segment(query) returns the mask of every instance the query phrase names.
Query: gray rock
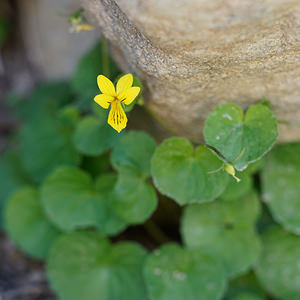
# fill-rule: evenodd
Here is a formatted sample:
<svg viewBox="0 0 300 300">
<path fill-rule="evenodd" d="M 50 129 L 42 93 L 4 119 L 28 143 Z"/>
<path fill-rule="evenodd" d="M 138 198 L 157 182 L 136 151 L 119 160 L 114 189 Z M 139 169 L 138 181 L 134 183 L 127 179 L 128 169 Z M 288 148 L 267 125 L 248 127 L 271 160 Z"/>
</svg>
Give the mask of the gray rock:
<svg viewBox="0 0 300 300">
<path fill-rule="evenodd" d="M 147 96 L 148 104 L 152 110 L 167 122 L 169 126 L 179 134 L 197 141 L 202 139 L 203 122 L 210 111 L 219 103 L 230 102 L 246 107 L 263 99 L 269 99 L 279 120 L 292 123 L 300 122 L 300 0 L 263 0 L 259 1 L 247 0 L 240 1 L 236 0 L 160 0 L 81 0 L 93 23 L 99 25 L 105 35 L 112 42 L 116 59 L 123 70 L 136 72 L 146 84 L 149 92 Z M 300 131 L 299 126 L 280 125 L 280 137 L 282 141 L 300 139 Z"/>
</svg>

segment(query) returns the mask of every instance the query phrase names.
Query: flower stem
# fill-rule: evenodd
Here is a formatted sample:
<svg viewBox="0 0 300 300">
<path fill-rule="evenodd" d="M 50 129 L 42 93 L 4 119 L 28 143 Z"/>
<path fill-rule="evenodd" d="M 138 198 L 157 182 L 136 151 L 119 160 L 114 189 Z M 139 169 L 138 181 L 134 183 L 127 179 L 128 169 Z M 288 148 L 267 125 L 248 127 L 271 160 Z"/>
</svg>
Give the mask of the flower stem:
<svg viewBox="0 0 300 300">
<path fill-rule="evenodd" d="M 171 240 L 153 221 L 149 220 L 144 224 L 144 227 L 154 240 L 160 244 L 163 244 L 171 241 Z"/>
<path fill-rule="evenodd" d="M 109 78 L 110 76 L 109 57 L 108 43 L 106 38 L 103 35 L 102 40 L 102 51 L 101 56 L 103 72 L 104 75 Z"/>
<path fill-rule="evenodd" d="M 164 122 L 151 108 L 147 105 L 145 104 L 143 105 L 147 111 L 159 124 L 173 136 L 178 136 L 178 134 L 165 123 L 167 122 Z"/>
</svg>

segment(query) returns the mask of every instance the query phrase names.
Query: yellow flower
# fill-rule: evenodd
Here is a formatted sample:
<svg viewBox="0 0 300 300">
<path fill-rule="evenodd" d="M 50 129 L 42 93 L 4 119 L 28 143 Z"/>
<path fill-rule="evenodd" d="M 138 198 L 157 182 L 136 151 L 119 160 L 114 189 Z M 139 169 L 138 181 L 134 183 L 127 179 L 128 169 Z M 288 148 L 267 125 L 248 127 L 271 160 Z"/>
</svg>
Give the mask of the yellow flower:
<svg viewBox="0 0 300 300">
<path fill-rule="evenodd" d="M 108 118 L 108 124 L 114 128 L 115 130 L 119 132 L 126 127 L 127 122 L 127 118 L 122 106 L 131 104 L 135 98 L 136 98 L 140 91 L 140 87 L 132 87 L 133 82 L 133 78 L 132 74 L 126 74 L 119 79 L 115 88 L 113 84 L 109 79 L 102 75 L 97 76 L 97 80 L 98 86 L 102 94 L 95 96 L 94 101 L 102 107 L 107 109 L 111 106 Z"/>
<path fill-rule="evenodd" d="M 75 26 L 76 33 L 77 32 L 85 31 L 89 31 L 93 30 L 93 26 L 92 26 L 89 24 L 82 24 Z"/>
</svg>

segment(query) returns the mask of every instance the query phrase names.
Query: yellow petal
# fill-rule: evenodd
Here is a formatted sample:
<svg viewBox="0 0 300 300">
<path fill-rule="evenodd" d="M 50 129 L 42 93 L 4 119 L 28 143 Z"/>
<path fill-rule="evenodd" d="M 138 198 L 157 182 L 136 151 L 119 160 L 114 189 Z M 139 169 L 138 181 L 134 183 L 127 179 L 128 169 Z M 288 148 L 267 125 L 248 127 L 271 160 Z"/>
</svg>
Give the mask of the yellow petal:
<svg viewBox="0 0 300 300">
<path fill-rule="evenodd" d="M 131 104 L 135 98 L 136 98 L 140 91 L 140 88 L 138 87 L 131 87 L 123 93 L 118 97 L 120 101 L 127 105 Z"/>
<path fill-rule="evenodd" d="M 99 75 L 97 78 L 98 88 L 99 86 L 100 91 L 104 94 L 106 94 L 112 96 L 116 96 L 115 88 L 113 84 L 109 79 L 102 75 Z"/>
<path fill-rule="evenodd" d="M 127 118 L 125 113 L 119 101 L 114 101 L 111 105 L 111 107 L 108 118 L 108 124 L 114 128 L 115 130 L 119 132 L 126 127 L 127 123 Z"/>
<path fill-rule="evenodd" d="M 94 101 L 102 107 L 106 109 L 108 109 L 108 108 L 110 104 L 114 99 L 114 97 L 104 94 L 99 94 L 94 97 Z"/>
<path fill-rule="evenodd" d="M 76 31 L 78 32 L 85 31 L 89 31 L 93 30 L 93 26 L 92 26 L 88 24 L 83 24 L 76 26 Z"/>
<path fill-rule="evenodd" d="M 117 95 L 119 95 L 127 90 L 132 87 L 133 82 L 133 78 L 132 74 L 126 74 L 119 79 L 117 83 Z"/>
</svg>

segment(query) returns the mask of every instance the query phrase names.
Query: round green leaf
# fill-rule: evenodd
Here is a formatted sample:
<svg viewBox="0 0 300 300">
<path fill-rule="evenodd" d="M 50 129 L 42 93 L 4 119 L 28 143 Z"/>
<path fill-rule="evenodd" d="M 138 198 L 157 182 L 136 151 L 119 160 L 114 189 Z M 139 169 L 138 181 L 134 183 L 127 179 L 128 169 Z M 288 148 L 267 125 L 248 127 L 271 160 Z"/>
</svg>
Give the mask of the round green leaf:
<svg viewBox="0 0 300 300">
<path fill-rule="evenodd" d="M 233 279 L 230 283 L 226 292 L 225 300 L 226 299 L 231 300 L 240 297 L 249 297 L 251 296 L 258 300 L 266 300 L 266 293 L 262 288 L 257 279 L 254 273 L 251 270 L 251 272 Z"/>
<path fill-rule="evenodd" d="M 299 286 L 300 278 L 300 237 L 287 232 L 278 226 L 274 226 L 263 235 L 263 251 L 259 261 L 258 262 L 256 268 L 256 273 L 261 283 L 267 290 L 280 299 L 289 300 L 298 300 L 300 293 L 300 284 Z"/>
<path fill-rule="evenodd" d="M 109 126 L 104 118 L 98 118 L 90 116 L 82 119 L 78 124 L 73 137 L 74 144 L 76 148 L 79 152 L 83 154 L 96 156 L 101 154 L 109 149 L 113 146 L 117 139 L 118 135 L 114 129 Z"/>
<path fill-rule="evenodd" d="M 45 258 L 51 245 L 60 234 L 59 230 L 54 227 L 48 220 L 43 212 L 39 197 L 39 193 L 36 189 L 29 187 L 25 187 L 12 195 L 7 204 L 5 212 L 5 227 L 9 235 L 14 241 L 23 251 L 32 256 L 40 259 Z"/>
<path fill-rule="evenodd" d="M 125 171 L 129 169 L 139 174 L 146 178 L 150 176 L 150 162 L 153 154 L 155 150 L 156 144 L 154 140 L 147 134 L 143 132 L 134 131 L 130 131 L 123 136 L 116 145 L 113 150 L 111 157 L 111 162 L 114 168 L 119 171 Z"/>
<path fill-rule="evenodd" d="M 24 167 L 37 182 L 40 182 L 54 170 L 57 166 L 65 165 L 76 166 L 80 160 L 80 155 L 76 152 L 71 140 L 72 129 L 67 126 L 63 126 L 56 118 L 41 117 L 41 118 L 33 120 L 25 125 L 25 126 L 21 131 L 21 154 Z"/>
<path fill-rule="evenodd" d="M 265 105 L 261 104 L 253 105 L 249 108 L 244 116 L 242 109 L 234 104 L 221 104 L 211 113 L 209 115 L 205 123 L 204 132 L 206 143 L 216 148 L 225 158 L 229 162 L 233 163 L 236 169 L 241 171 L 247 167 L 249 163 L 255 162 L 270 150 L 276 140 L 278 135 L 277 122 L 271 110 Z"/>
<path fill-rule="evenodd" d="M 96 233 L 80 232 L 76 232 L 60 237 L 53 246 L 49 256 L 47 268 L 47 273 L 52 287 L 56 292 L 61 300 L 81 300 L 85 299 L 92 300 L 146 300 L 145 288 L 142 276 L 142 265 L 146 256 L 146 251 L 138 245 L 133 243 L 122 243 L 111 246 L 107 240 L 99 237 Z"/>
<path fill-rule="evenodd" d="M 218 197 L 224 191 L 229 176 L 222 170 L 215 172 L 221 167 L 223 163 L 210 149 L 203 145 L 198 147 L 195 152 L 192 145 L 187 139 L 175 137 L 165 140 L 162 144 L 158 146 L 152 159 L 151 170 L 155 185 L 160 192 L 172 198 L 181 205 L 188 203 L 205 202 L 211 201 Z"/>
<path fill-rule="evenodd" d="M 99 177 L 96 181 L 96 191 L 98 192 L 98 196 L 95 200 L 95 208 L 97 212 L 97 225 L 100 233 L 107 235 L 114 235 L 120 232 L 126 227 L 126 223 L 118 216 L 112 208 L 111 203 L 114 196 L 113 191 L 114 193 L 114 187 L 117 180 L 117 176 L 113 174 L 107 174 Z"/>
<path fill-rule="evenodd" d="M 100 233 L 104 235 L 114 235 L 118 233 L 126 227 L 126 223 L 115 213 L 111 205 L 116 178 L 114 175 L 105 175 L 98 178 L 95 184 L 88 174 L 78 169 L 69 167 L 61 167 L 55 171 L 52 175 L 47 178 L 42 187 L 42 202 L 46 212 L 50 219 L 60 228 L 64 231 L 69 231 L 87 227 L 94 226 L 98 228 Z"/>
<path fill-rule="evenodd" d="M 260 252 L 261 246 L 259 238 L 254 229 L 255 222 L 259 212 L 259 203 L 255 194 L 251 193 L 249 196 L 239 199 L 227 201 L 220 199 L 212 203 L 190 205 L 185 209 L 183 217 L 181 230 L 185 244 L 190 248 L 194 248 L 199 249 L 214 256 L 222 261 L 228 275 L 232 277 L 242 273 L 249 269 L 256 261 Z"/>
<path fill-rule="evenodd" d="M 133 224 L 137 224 L 142 223 L 149 218 L 156 208 L 158 202 L 156 193 L 153 187 L 148 183 L 134 173 L 127 171 L 128 172 L 123 172 L 119 173 L 118 181 L 115 187 L 114 195 L 111 200 L 112 207 L 115 211 L 122 219 L 128 223 Z"/>
<path fill-rule="evenodd" d="M 272 151 L 268 156 L 262 172 L 262 178 L 263 198 L 270 209 L 273 217 L 286 228 L 297 234 L 300 234 L 300 179 L 300 143 L 291 143 L 289 144 L 283 144 L 276 147 Z"/>
<path fill-rule="evenodd" d="M 147 258 L 144 269 L 144 275 L 148 292 L 151 300 L 180 300 L 184 299 L 195 300 L 214 300 L 221 299 L 225 290 L 226 283 L 224 270 L 221 264 L 210 256 L 200 253 L 199 251 L 185 250 L 174 244 L 168 244 L 155 251 Z"/>
<path fill-rule="evenodd" d="M 61 167 L 48 177 L 44 183 L 41 190 L 42 202 L 46 212 L 50 219 L 60 228 L 65 231 L 70 231 L 82 227 L 92 226 L 97 224 L 97 213 L 94 206 L 95 196 L 93 192 L 93 183 L 89 175 L 78 169 L 70 167 Z"/>
</svg>

